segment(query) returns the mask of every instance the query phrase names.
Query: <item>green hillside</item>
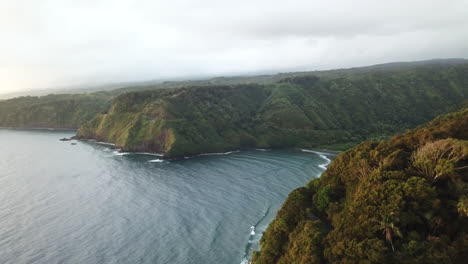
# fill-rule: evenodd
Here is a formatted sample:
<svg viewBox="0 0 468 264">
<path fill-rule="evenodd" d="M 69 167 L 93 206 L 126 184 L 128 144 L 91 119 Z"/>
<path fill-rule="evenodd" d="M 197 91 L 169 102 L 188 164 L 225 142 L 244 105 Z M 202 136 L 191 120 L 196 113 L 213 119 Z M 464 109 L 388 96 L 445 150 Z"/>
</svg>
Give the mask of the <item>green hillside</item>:
<svg viewBox="0 0 468 264">
<path fill-rule="evenodd" d="M 39 97 L 22 97 L 0 101 L 0 127 L 30 128 L 78 128 L 84 123 L 92 119 L 97 114 L 108 109 L 111 97 L 108 95 L 97 93 L 95 94 L 82 94 L 70 95 L 66 94 L 56 95 L 50 95 Z"/>
<path fill-rule="evenodd" d="M 282 78 L 279 82 L 266 84 L 214 85 L 124 93 L 114 99 L 108 112 L 100 114 L 79 129 L 78 136 L 82 138 L 92 138 L 116 143 L 121 148 L 131 151 L 149 151 L 163 153 L 170 157 L 207 152 L 221 152 L 241 148 L 319 147 L 331 149 L 342 149 L 367 139 L 381 138 L 426 122 L 439 114 L 447 112 L 466 103 L 468 92 L 468 64 L 446 65 L 433 64 L 401 70 L 401 67 L 384 70 L 350 70 L 344 74 L 319 77 L 312 74 Z"/>
<path fill-rule="evenodd" d="M 439 117 L 424 126 L 384 141 L 369 141 L 338 155 L 321 177 L 313 180 L 306 186 L 292 192 L 264 234 L 261 241 L 261 251 L 254 253 L 253 263 L 264 264 L 284 263 L 291 264 L 334 263 L 465 263 L 468 256 L 468 107 L 459 112 Z"/>
<path fill-rule="evenodd" d="M 147 83 L 109 91 L 84 94 L 61 94 L 36 97 L 23 97 L 0 101 L 0 127 L 41 128 L 81 128 L 78 135 L 83 138 L 93 138 L 113 142 L 125 149 L 166 153 L 169 157 L 206 152 L 219 152 L 242 148 L 319 147 L 331 149 L 345 149 L 367 139 L 381 138 L 428 121 L 438 114 L 447 112 L 466 103 L 468 84 L 468 61 L 460 59 L 400 63 L 393 63 L 356 68 L 325 71 L 283 73 L 272 75 L 221 77 L 204 80 L 163 82 L 158 84 Z"/>
</svg>

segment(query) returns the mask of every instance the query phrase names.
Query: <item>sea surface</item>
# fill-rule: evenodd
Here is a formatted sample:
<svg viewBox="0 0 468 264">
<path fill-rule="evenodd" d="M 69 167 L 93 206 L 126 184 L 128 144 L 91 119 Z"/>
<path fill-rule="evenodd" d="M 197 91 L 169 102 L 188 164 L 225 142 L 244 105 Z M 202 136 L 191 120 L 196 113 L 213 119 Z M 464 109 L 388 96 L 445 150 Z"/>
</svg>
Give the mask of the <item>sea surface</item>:
<svg viewBox="0 0 468 264">
<path fill-rule="evenodd" d="M 49 264 L 60 263 L 135 263 L 208 264 L 215 263 L 238 264 L 244 262 L 258 245 L 261 235 L 289 193 L 322 173 L 330 157 L 319 153 L 296 150 L 254 150 L 198 156 L 176 161 L 163 161 L 154 155 L 121 153 L 104 144 L 79 141 L 59 141 L 60 138 L 73 136 L 74 132 L 28 131 L 0 129 L 0 263 L 6 264 L 39 263 Z"/>
</svg>

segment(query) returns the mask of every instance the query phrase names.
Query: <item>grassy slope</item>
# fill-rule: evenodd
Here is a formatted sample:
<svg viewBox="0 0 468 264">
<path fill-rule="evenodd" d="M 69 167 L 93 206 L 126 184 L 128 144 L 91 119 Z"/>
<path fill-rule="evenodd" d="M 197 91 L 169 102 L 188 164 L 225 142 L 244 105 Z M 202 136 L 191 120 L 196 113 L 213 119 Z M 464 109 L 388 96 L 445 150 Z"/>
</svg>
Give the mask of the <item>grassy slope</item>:
<svg viewBox="0 0 468 264">
<path fill-rule="evenodd" d="M 313 180 L 306 186 L 292 192 L 261 239 L 262 250 L 254 254 L 253 263 L 295 263 L 299 264 L 312 263 L 464 263 L 468 254 L 468 107 L 459 112 L 439 117 L 426 125 L 406 133 L 397 135 L 388 140 L 366 142 L 339 155 L 331 164 L 321 178 Z"/>
<path fill-rule="evenodd" d="M 278 82 L 269 84 L 247 84 L 231 86 L 207 86 L 124 93 L 115 99 L 108 113 L 99 115 L 80 129 L 78 136 L 85 138 L 95 138 L 116 143 L 125 149 L 130 150 L 163 152 L 170 156 L 176 156 L 206 152 L 217 152 L 250 147 L 268 148 L 283 147 L 328 147 L 348 145 L 372 138 L 380 138 L 426 122 L 439 114 L 450 111 L 456 106 L 465 103 L 468 92 L 468 65 L 436 66 L 432 65 L 401 70 L 362 71 L 318 78 L 314 74 L 284 78 Z"/>
</svg>

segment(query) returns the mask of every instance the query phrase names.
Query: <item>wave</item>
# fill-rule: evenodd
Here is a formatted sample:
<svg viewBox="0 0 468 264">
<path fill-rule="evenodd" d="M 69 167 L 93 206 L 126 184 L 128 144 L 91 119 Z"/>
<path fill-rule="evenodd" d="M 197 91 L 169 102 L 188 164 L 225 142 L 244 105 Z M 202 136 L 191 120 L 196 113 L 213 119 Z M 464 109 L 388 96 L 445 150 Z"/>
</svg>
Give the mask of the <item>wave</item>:
<svg viewBox="0 0 468 264">
<path fill-rule="evenodd" d="M 94 139 L 90 139 L 86 140 L 83 141 L 86 141 L 91 142 L 96 144 L 105 145 L 112 146 L 116 146 L 116 144 L 107 142 L 92 140 Z"/>
<path fill-rule="evenodd" d="M 121 149 L 117 149 L 114 153 L 116 155 L 122 156 L 123 155 L 145 155 L 158 156 L 160 157 L 164 156 L 163 154 L 147 152 L 121 152 L 120 153 Z M 88 140 L 84 140 L 90 142 L 97 144 L 110 146 L 115 147 L 116 145 L 117 144 L 107 142 L 92 140 L 94 139 L 90 139 Z M 107 148 L 103 151 L 109 151 L 110 149 L 111 148 Z"/>
<path fill-rule="evenodd" d="M 317 165 L 324 170 L 326 170 L 328 165 L 332 162 L 331 161 L 326 155 L 327 154 L 322 152 L 311 150 L 305 149 L 301 149 L 301 151 L 310 153 L 314 153 L 318 155 L 320 155 L 318 156 L 326 161 L 326 162 L 322 164 Z"/>
<path fill-rule="evenodd" d="M 139 155 L 146 155 L 155 156 L 162 157 L 165 155 L 156 153 L 144 152 L 133 152 L 130 154 Z"/>
<path fill-rule="evenodd" d="M 202 156 L 217 155 L 226 155 L 234 153 L 240 152 L 240 150 L 233 150 L 235 151 L 222 152 L 206 153 L 202 153 L 194 156 Z"/>
<path fill-rule="evenodd" d="M 126 152 L 122 152 L 119 150 L 117 150 L 113 152 L 113 154 L 119 156 L 129 155 L 132 153 Z"/>
<path fill-rule="evenodd" d="M 131 155 L 146 155 L 153 156 L 162 157 L 165 155 L 155 153 L 139 152 L 122 152 L 121 148 L 113 151 L 113 154 L 118 156 Z M 107 148 L 103 150 L 105 151 L 109 151 L 112 149 Z"/>
<path fill-rule="evenodd" d="M 150 160 L 147 162 L 155 163 L 164 162 L 164 160 L 160 159 L 153 159 L 155 160 Z"/>
<path fill-rule="evenodd" d="M 261 231 L 258 235 L 255 231 L 259 224 L 265 219 L 268 214 L 270 210 L 269 206 L 263 215 L 254 225 L 250 227 L 250 233 L 248 241 L 246 246 L 243 258 L 240 264 L 247 264 L 249 263 L 249 259 L 255 246 L 257 245 L 259 241 L 261 236 Z"/>
<path fill-rule="evenodd" d="M 272 149 L 266 149 L 256 148 L 253 150 L 262 151 L 269 151 Z"/>
</svg>

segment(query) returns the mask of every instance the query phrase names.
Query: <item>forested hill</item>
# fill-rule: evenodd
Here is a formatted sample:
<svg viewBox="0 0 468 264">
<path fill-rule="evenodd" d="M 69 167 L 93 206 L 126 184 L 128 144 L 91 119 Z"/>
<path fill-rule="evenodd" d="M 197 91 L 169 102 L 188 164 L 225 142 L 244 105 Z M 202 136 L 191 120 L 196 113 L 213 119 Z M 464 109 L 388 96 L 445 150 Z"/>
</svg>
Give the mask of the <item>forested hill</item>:
<svg viewBox="0 0 468 264">
<path fill-rule="evenodd" d="M 50 95 L 39 97 L 29 96 L 0 101 L 0 127 L 29 128 L 71 128 L 76 129 L 86 122 L 90 120 L 97 114 L 102 111 L 106 111 L 109 107 L 111 99 L 110 95 L 103 93 L 95 93 L 93 94 L 70 94 Z"/>
<path fill-rule="evenodd" d="M 263 235 L 261 242 L 261 251 L 254 253 L 253 264 L 293 263 L 297 264 L 338 263 L 465 263 L 468 258 L 468 107 L 459 112 L 439 117 L 424 126 L 384 141 L 369 141 L 338 155 L 321 177 L 313 180 L 307 186 L 295 190 L 291 193 L 274 220 Z"/>
<path fill-rule="evenodd" d="M 356 68 L 325 71 L 283 73 L 272 75 L 237 77 L 222 77 L 205 80 L 172 82 L 138 85 L 110 91 L 81 94 L 61 94 L 36 97 L 29 96 L 0 101 L 0 127 L 45 128 L 81 128 L 79 136 L 111 141 L 126 149 L 162 152 L 172 156 L 255 147 L 321 147 L 333 149 L 343 149 L 369 138 L 379 138 L 423 123 L 466 102 L 468 82 L 468 60 L 459 59 L 400 63 L 393 63 Z"/>
<path fill-rule="evenodd" d="M 337 77 L 309 75 L 288 77 L 272 84 L 256 84 L 205 86 L 125 93 L 115 98 L 108 112 L 100 114 L 79 129 L 78 136 L 82 138 L 92 138 L 116 143 L 121 148 L 131 151 L 149 151 L 163 153 L 171 157 L 207 152 L 220 152 L 243 148 L 315 147 L 330 148 L 345 148 L 350 144 L 373 138 L 378 138 L 411 128 L 428 121 L 439 114 L 447 112 L 466 103 L 468 96 L 468 64 L 445 65 L 413 67 L 405 70 L 392 70 L 360 71 L 356 70 L 352 73 L 341 74 Z"/>
</svg>

